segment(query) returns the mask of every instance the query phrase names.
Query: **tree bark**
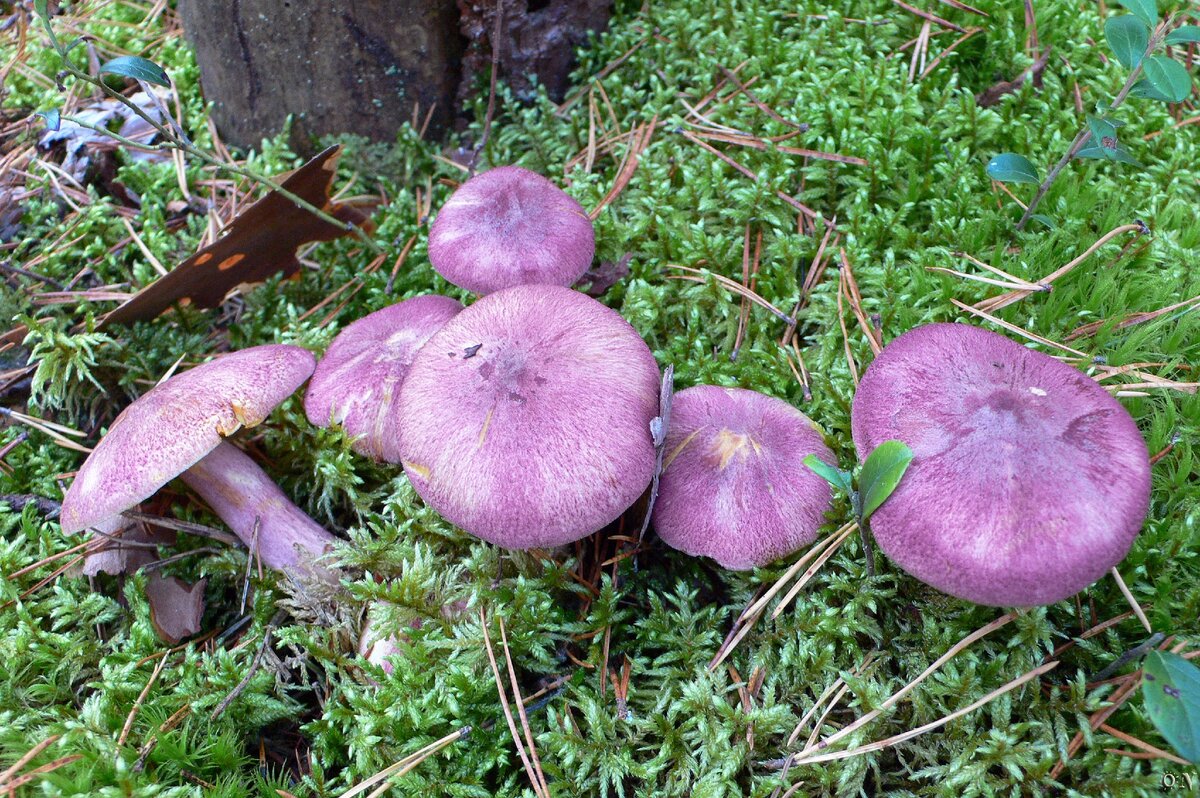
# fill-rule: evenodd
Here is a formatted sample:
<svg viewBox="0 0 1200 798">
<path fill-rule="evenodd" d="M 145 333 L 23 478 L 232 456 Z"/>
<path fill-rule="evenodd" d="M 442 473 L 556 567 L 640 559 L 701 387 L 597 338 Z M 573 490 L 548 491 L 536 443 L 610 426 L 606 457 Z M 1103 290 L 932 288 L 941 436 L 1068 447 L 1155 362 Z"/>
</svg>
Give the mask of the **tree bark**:
<svg viewBox="0 0 1200 798">
<path fill-rule="evenodd" d="M 292 115 L 291 145 L 301 153 L 312 154 L 317 136 L 352 133 L 378 141 L 393 141 L 402 122 L 415 120 L 420 127 L 431 108 L 430 130 L 435 136 L 452 120 L 463 46 L 455 0 L 179 0 L 179 10 L 187 37 L 194 47 L 206 96 L 213 104 L 213 118 L 224 140 L 239 147 L 253 147 L 282 128 L 288 115 Z"/>
</svg>

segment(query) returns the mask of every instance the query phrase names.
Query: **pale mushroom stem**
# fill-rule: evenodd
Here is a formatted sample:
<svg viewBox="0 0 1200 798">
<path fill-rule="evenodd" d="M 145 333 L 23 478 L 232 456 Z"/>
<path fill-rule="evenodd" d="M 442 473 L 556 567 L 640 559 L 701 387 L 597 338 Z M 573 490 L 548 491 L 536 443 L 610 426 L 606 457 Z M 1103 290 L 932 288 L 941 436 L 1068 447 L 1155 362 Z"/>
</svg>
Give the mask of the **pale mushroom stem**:
<svg viewBox="0 0 1200 798">
<path fill-rule="evenodd" d="M 213 510 L 250 549 L 250 557 L 259 557 L 265 566 L 288 573 L 309 574 L 328 579 L 333 576 L 332 572 L 314 563 L 316 559 L 330 550 L 337 539 L 298 508 L 250 457 L 229 442 L 222 442 L 209 454 L 182 474 L 182 478 Z"/>
</svg>

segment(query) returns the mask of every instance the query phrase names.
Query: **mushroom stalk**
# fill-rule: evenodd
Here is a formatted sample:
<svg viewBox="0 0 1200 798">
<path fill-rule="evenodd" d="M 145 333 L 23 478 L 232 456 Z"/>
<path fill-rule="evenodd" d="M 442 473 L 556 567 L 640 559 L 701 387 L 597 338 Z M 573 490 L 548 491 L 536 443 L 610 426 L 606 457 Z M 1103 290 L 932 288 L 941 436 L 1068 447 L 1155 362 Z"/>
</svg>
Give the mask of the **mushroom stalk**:
<svg viewBox="0 0 1200 798">
<path fill-rule="evenodd" d="M 182 474 L 182 478 L 212 509 L 251 550 L 251 557 L 257 556 L 270 568 L 287 572 L 305 572 L 328 579 L 333 577 L 333 573 L 314 564 L 314 560 L 329 551 L 336 539 L 295 505 L 253 460 L 234 445 L 223 441 L 210 453 Z"/>
</svg>

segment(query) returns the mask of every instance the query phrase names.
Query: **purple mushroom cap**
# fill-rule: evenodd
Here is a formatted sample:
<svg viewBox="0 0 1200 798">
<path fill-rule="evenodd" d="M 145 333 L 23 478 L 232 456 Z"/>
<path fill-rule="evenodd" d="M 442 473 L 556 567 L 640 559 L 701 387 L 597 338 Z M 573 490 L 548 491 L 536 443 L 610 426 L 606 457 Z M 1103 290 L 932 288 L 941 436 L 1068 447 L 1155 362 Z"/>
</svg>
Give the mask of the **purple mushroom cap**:
<svg viewBox="0 0 1200 798">
<path fill-rule="evenodd" d="M 60 518 L 63 531 L 67 534 L 94 526 L 139 503 L 212 451 L 224 438 L 240 428 L 255 426 L 309 377 L 315 366 L 315 357 L 303 348 L 286 345 L 263 345 L 229 353 L 162 382 L 124 409 L 83 465 L 64 497 Z"/>
<path fill-rule="evenodd" d="M 711 557 L 726 569 L 743 570 L 763 566 L 814 541 L 833 498 L 830 485 L 802 462 L 810 453 L 836 467 L 836 460 L 813 421 L 786 402 L 754 391 L 701 385 L 680 392 L 673 397 L 663 468 L 652 523 L 666 544 L 692 555 Z"/>
<path fill-rule="evenodd" d="M 520 167 L 506 166 L 485 171 L 461 185 L 439 211 L 428 238 L 429 259 L 436 271 L 453 284 L 481 295 L 517 285 L 536 284 L 571 286 L 588 270 L 594 253 L 594 228 L 580 204 L 545 177 Z"/>
<path fill-rule="evenodd" d="M 871 518 L 871 529 L 882 550 L 908 573 L 945 592 L 983 605 L 1030 606 L 1054 603 L 1079 592 L 1124 558 L 1142 525 L 1149 504 L 1150 467 L 1146 446 L 1132 417 L 1105 389 L 1076 369 L 992 332 L 961 324 L 931 324 L 908 331 L 889 344 L 868 368 L 853 402 L 852 431 L 860 459 L 885 440 L 900 439 L 915 455 L 897 489 Z"/>
<path fill-rule="evenodd" d="M 305 411 L 309 421 L 317 427 L 337 423 L 354 439 L 353 447 L 359 453 L 376 460 L 398 463 L 400 459 L 397 449 L 396 406 L 399 390 L 417 351 L 439 329 L 463 308 L 459 301 L 440 295 L 424 295 L 395 304 L 356 320 L 335 338 L 318 364 L 306 392 Z"/>
<path fill-rule="evenodd" d="M 398 425 L 403 466 L 420 496 L 443 516 L 476 536 L 511 549 L 563 545 L 597 531 L 615 519 L 642 494 L 654 473 L 655 451 L 649 427 L 658 410 L 659 374 L 655 358 L 634 329 L 615 312 L 581 293 L 556 286 L 519 286 L 485 296 L 453 318 L 418 352 L 401 390 Z"/>
</svg>

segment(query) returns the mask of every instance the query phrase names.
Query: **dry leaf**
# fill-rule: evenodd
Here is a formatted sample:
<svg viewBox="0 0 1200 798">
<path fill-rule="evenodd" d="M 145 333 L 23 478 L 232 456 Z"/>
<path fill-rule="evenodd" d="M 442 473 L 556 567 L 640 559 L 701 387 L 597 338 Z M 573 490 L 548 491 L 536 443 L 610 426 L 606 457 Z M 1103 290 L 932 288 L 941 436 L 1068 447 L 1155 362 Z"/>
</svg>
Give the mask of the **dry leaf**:
<svg viewBox="0 0 1200 798">
<path fill-rule="evenodd" d="M 165 577 L 154 571 L 147 580 L 146 593 L 150 608 L 151 620 L 157 632 L 164 641 L 173 645 L 199 631 L 205 606 L 204 592 L 206 578 L 190 586 L 177 577 Z"/>
<path fill-rule="evenodd" d="M 139 291 L 134 297 L 105 316 L 100 323 L 101 328 L 114 323 L 125 324 L 154 318 L 177 302 L 207 308 L 217 307 L 230 291 L 242 284 L 260 282 L 280 271 L 287 277 L 299 271 L 296 249 L 309 242 L 331 240 L 349 234 L 346 228 L 326 222 L 273 190 L 236 217 L 221 238 L 193 255 L 164 277 Z M 330 194 L 341 147 L 335 145 L 317 155 L 284 180 L 282 187 L 344 222 L 362 225 L 367 217 L 358 207 L 330 202 Z"/>
</svg>

